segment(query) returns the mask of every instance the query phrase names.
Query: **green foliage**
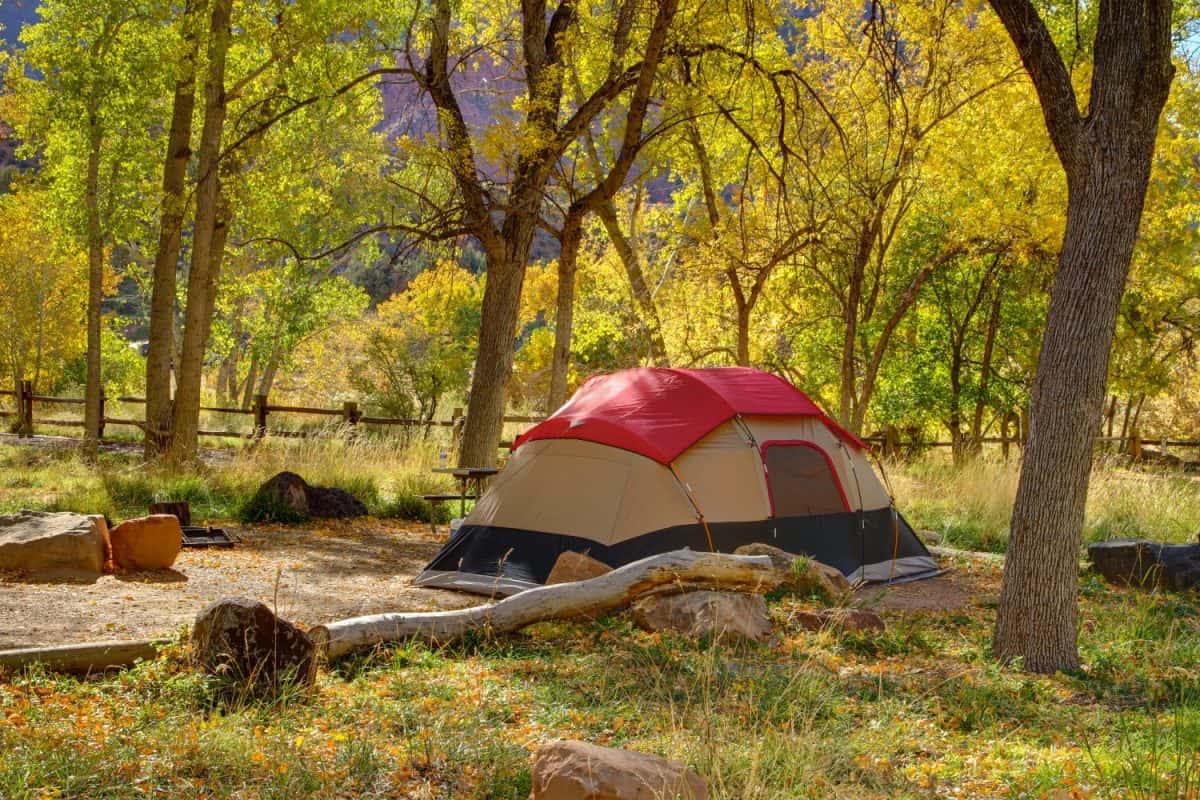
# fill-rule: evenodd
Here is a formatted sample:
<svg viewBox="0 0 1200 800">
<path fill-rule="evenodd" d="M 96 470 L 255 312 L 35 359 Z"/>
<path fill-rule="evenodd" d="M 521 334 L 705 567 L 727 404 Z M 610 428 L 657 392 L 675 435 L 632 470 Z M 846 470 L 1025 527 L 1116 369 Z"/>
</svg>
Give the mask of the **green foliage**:
<svg viewBox="0 0 1200 800">
<path fill-rule="evenodd" d="M 416 278 L 404 293 L 382 304 L 361 335 L 363 357 L 350 376 L 352 384 L 384 415 L 423 420 L 432 420 L 444 396 L 465 390 L 475 352 L 474 338 L 478 330 L 482 288 L 475 276 L 450 262 L 443 262 Z"/>
</svg>

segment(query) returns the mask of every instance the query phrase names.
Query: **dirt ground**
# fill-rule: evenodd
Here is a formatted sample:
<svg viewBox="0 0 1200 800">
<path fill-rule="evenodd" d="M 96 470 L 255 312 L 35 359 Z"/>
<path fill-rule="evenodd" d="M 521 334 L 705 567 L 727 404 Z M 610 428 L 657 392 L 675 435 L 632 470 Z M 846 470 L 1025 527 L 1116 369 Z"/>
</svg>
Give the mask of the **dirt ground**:
<svg viewBox="0 0 1200 800">
<path fill-rule="evenodd" d="M 482 603 L 480 596 L 411 586 L 410 580 L 437 552 L 442 541 L 425 526 L 368 519 L 314 524 L 303 527 L 257 526 L 250 528 L 223 526 L 241 540 L 236 549 L 183 550 L 173 570 L 104 576 L 93 582 L 68 581 L 38 582 L 0 573 L 0 649 L 115 639 L 136 639 L 168 636 L 191 623 L 199 610 L 218 598 L 239 594 L 264 601 L 283 617 L 306 627 L 345 617 L 389 611 L 453 609 Z M 951 570 L 936 578 L 893 586 L 868 586 L 859 591 L 858 603 L 880 611 L 933 612 L 963 609 L 995 589 L 989 569 L 975 569 L 963 559 L 941 559 Z"/>
<path fill-rule="evenodd" d="M 309 525 L 302 528 L 222 526 L 241 540 L 235 549 L 184 549 L 172 570 L 104 576 L 93 582 L 31 582 L 12 575 L 0 576 L 0 649 L 114 639 L 139 639 L 170 635 L 183 626 L 189 626 L 200 609 L 220 597 L 239 595 L 260 599 L 282 616 L 305 627 L 340 618 L 387 611 L 447 609 L 477 604 L 481 598 L 467 594 L 413 587 L 408 581 L 440 549 L 440 537 L 434 537 L 427 526 L 372 520 Z"/>
</svg>

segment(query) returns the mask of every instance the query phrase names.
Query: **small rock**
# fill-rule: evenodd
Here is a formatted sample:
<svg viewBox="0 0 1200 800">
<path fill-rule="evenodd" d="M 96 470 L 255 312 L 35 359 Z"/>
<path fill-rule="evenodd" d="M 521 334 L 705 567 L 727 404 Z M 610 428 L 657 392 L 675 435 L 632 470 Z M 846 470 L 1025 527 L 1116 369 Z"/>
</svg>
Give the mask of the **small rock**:
<svg viewBox="0 0 1200 800">
<path fill-rule="evenodd" d="M 565 550 L 557 559 L 546 580 L 544 585 L 550 585 L 585 580 L 596 577 L 612 571 L 611 567 L 585 554 Z"/>
<path fill-rule="evenodd" d="M 97 577 L 103 570 L 107 557 L 107 528 L 101 517 L 70 513 L 21 511 L 14 514 L 0 515 L 0 570 L 11 570 L 32 573 L 52 572 L 77 574 L 83 577 Z"/>
<path fill-rule="evenodd" d="M 681 763 L 655 756 L 622 749 L 608 748 L 574 740 L 555 740 L 539 747 L 534 756 L 531 800 L 707 800 L 708 794 L 705 780 Z"/>
<path fill-rule="evenodd" d="M 766 543 L 752 543 L 737 548 L 734 553 L 738 555 L 764 555 L 769 557 L 776 568 L 785 572 L 790 576 L 785 585 L 794 592 L 801 594 L 817 593 L 831 601 L 836 601 L 848 594 L 852 588 L 848 580 L 839 570 L 809 557 L 789 553 Z"/>
<path fill-rule="evenodd" d="M 369 512 L 367 506 L 359 499 L 344 489 L 309 486 L 308 501 L 309 514 L 314 517 L 321 518 L 348 518 L 366 516 Z"/>
<path fill-rule="evenodd" d="M 1181 591 L 1200 586 L 1200 544 L 1190 545 L 1167 545 L 1147 541 L 1113 540 L 1089 545 L 1088 556 L 1094 568 L 1110 582 L 1148 588 L 1157 586 L 1166 589 Z"/>
<path fill-rule="evenodd" d="M 127 520 L 115 526 L 110 533 L 112 567 L 118 570 L 153 570 L 170 568 L 181 551 L 182 545 L 182 530 L 177 516 L 165 514 L 156 514 L 145 517 Z"/>
<path fill-rule="evenodd" d="M 289 680 L 309 684 L 315 679 L 315 648 L 310 638 L 296 626 L 275 616 L 265 604 L 242 596 L 217 600 L 200 612 L 195 622 L 191 639 L 194 662 L 210 674 L 223 675 L 259 690 L 272 689 Z"/>
<path fill-rule="evenodd" d="M 650 594 L 638 600 L 633 606 L 635 620 L 640 627 L 650 631 L 672 630 L 696 637 L 709 636 L 722 640 L 740 637 L 757 641 L 766 641 L 772 633 L 772 626 L 768 618 L 766 604 L 762 596 L 735 592 L 705 591 L 676 594 Z"/>
<path fill-rule="evenodd" d="M 855 632 L 871 630 L 883 632 L 886 628 L 883 619 L 875 612 L 862 609 L 835 608 L 796 612 L 791 618 L 806 630 L 817 631 L 827 629 L 848 632 Z"/>
<path fill-rule="evenodd" d="M 251 502 L 254 507 L 268 512 L 274 508 L 284 508 L 301 517 L 334 518 L 346 518 L 368 515 L 368 510 L 364 503 L 343 489 L 312 486 L 296 473 L 285 471 L 272 477 L 261 486 Z"/>
</svg>

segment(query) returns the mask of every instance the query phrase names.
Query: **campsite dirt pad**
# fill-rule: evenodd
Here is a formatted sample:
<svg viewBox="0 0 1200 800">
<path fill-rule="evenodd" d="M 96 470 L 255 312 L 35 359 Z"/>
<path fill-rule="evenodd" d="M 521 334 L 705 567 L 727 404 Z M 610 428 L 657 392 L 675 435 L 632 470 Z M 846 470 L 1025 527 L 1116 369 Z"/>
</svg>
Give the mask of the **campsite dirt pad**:
<svg viewBox="0 0 1200 800">
<path fill-rule="evenodd" d="M 32 582 L 13 575 L 0 575 L 0 649 L 112 639 L 134 639 L 167 636 L 192 623 L 197 612 L 210 602 L 224 596 L 240 595 L 262 600 L 286 618 L 305 627 L 345 617 L 389 611 L 455 609 L 480 603 L 479 596 L 411 586 L 410 579 L 440 549 L 441 541 L 424 526 L 369 519 L 315 524 L 302 527 L 264 526 L 246 528 L 224 525 L 242 541 L 235 549 L 184 550 L 171 571 L 107 575 L 94 582 Z M 973 597 L 992 589 L 982 575 L 960 567 L 934 579 L 888 587 L 867 587 L 859 592 L 865 606 L 882 610 L 919 611 L 952 611 L 970 606 Z"/>
<path fill-rule="evenodd" d="M 250 528 L 222 525 L 242 540 L 235 549 L 183 550 L 173 570 L 105 576 L 94 582 L 31 582 L 12 575 L 0 576 L 0 649 L 112 639 L 134 639 L 166 636 L 191 624 L 200 608 L 223 596 L 240 595 L 262 600 L 284 617 L 306 627 L 340 618 L 387 611 L 451 609 L 477 604 L 481 598 L 460 593 L 413 587 L 409 581 L 441 547 L 427 527 L 371 519 L 296 527 L 260 526 Z"/>
</svg>

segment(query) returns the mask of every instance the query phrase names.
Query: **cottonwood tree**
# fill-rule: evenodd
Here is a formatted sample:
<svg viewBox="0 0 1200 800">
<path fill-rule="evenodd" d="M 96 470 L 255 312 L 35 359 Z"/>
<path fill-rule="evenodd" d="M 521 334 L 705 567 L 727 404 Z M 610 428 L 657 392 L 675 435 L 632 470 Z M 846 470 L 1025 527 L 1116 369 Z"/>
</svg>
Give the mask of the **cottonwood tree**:
<svg viewBox="0 0 1200 800">
<path fill-rule="evenodd" d="M 1099 4 L 1091 79 L 1086 107 L 1081 108 L 1072 77 L 1045 22 L 1029 0 L 988 0 L 1007 30 L 1039 96 L 1047 129 L 1066 176 L 1068 188 L 1066 223 L 1033 391 L 1030 429 L 1013 514 L 993 644 L 998 659 L 1020 662 L 1026 670 L 1045 673 L 1077 668 L 1077 596 L 1079 551 L 1094 441 L 1098 432 L 1113 334 L 1134 248 L 1154 154 L 1159 118 L 1173 78 L 1171 0 L 1104 0 Z"/>
<path fill-rule="evenodd" d="M 161 6 L 121 0 L 98 4 L 74 0 L 50 0 L 39 7 L 40 22 L 26 27 L 21 36 L 25 47 L 22 64 L 38 71 L 40 77 L 12 72 L 14 92 L 23 98 L 25 108 L 19 129 L 28 146 L 40 149 L 47 163 L 41 179 L 52 189 L 55 211 L 84 245 L 88 256 L 87 352 L 84 415 L 84 453 L 95 455 L 101 422 L 101 305 L 106 262 L 110 248 L 135 238 L 145 212 L 147 164 L 143 153 L 157 149 L 153 121 L 157 114 L 160 87 L 154 77 L 164 48 Z"/>
<path fill-rule="evenodd" d="M 572 329 L 575 278 L 584 225 L 589 214 L 596 213 L 601 217 L 629 275 L 632 291 L 644 314 L 649 318 L 653 361 L 664 366 L 666 355 L 657 318 L 639 263 L 617 221 L 613 198 L 624 184 L 645 142 L 643 131 L 651 104 L 659 64 L 663 59 L 669 32 L 678 8 L 678 0 L 660 0 L 646 44 L 637 80 L 623 114 L 619 144 L 607 160 L 602 160 L 596 139 L 589 127 L 584 130 L 575 160 L 585 159 L 591 180 L 589 187 L 586 178 L 570 186 L 571 199 L 562 216 L 555 325 L 555 341 L 547 406 L 548 410 L 556 409 L 566 400 Z M 626 69 L 631 29 L 636 17 L 637 0 L 625 0 L 619 10 L 611 55 L 606 70 L 609 81 L 615 79 Z M 578 69 L 571 67 L 571 76 L 579 105 L 586 102 Z"/>
<path fill-rule="evenodd" d="M 178 25 L 179 34 L 173 58 L 163 60 L 175 70 L 171 118 L 163 163 L 158 238 L 151 275 L 151 291 L 146 368 L 146 405 L 144 451 L 147 459 L 157 457 L 165 449 L 172 424 L 171 378 L 175 349 L 177 274 L 187 203 L 187 170 L 191 158 L 192 132 L 196 94 L 196 68 L 202 38 L 200 29 L 207 0 L 186 0 Z"/>
<path fill-rule="evenodd" d="M 269 157 L 280 129 L 292 124 L 312 126 L 315 131 L 340 114 L 351 117 L 365 137 L 378 121 L 378 97 L 369 94 L 380 72 L 366 67 L 374 40 L 361 34 L 366 7 L 332 0 L 275 7 L 229 0 L 210 0 L 204 24 L 204 104 L 196 157 L 193 220 L 182 338 L 178 351 L 177 388 L 171 410 L 171 430 L 158 432 L 161 447 L 173 461 L 188 461 L 196 455 L 203 378 L 222 267 L 231 232 L 239 227 L 237 215 L 249 186 L 265 193 L 270 187 L 253 183 L 264 178 L 264 165 L 279 163 Z M 160 240 L 170 246 L 172 219 L 164 218 Z M 254 240 L 252 218 L 240 224 L 246 241 Z M 165 396 L 167 374 L 159 372 L 155 392 Z M 321 233 L 345 240 L 325 226 L 318 227 Z M 299 192 L 317 192 L 311 184 Z M 175 150 L 168 150 L 168 158 L 178 157 Z"/>
<path fill-rule="evenodd" d="M 894 332 L 915 305 L 930 274 L 957 252 L 957 245 L 923 263 L 891 258 L 891 250 L 921 193 L 930 189 L 924 175 L 936 133 L 962 110 L 1011 78 L 1014 68 L 988 30 L 953 1 L 931 3 L 870 3 L 866 13 L 854 3 L 829 4 L 794 22 L 802 49 L 768 37 L 744 50 L 709 44 L 688 64 L 681 81 L 690 87 L 693 108 L 706 113 L 704 121 L 690 127 L 681 159 L 707 213 L 709 236 L 724 238 L 725 281 L 733 297 L 737 339 L 733 361 L 749 361 L 749 318 L 764 295 L 783 295 L 791 330 L 778 330 L 778 339 L 829 338 L 819 348 L 769 346 L 766 352 L 819 352 L 821 360 L 837 359 L 837 416 L 848 429 L 861 432 Z M 749 227 L 730 197 L 748 197 L 773 203 L 775 224 L 761 224 L 772 212 L 758 212 L 759 223 Z M 772 355 L 773 367 L 788 368 Z"/>
<path fill-rule="evenodd" d="M 620 11 L 607 1 L 594 4 L 563 0 L 555 6 L 543 0 L 527 0 L 512 10 L 493 9 L 480 17 L 464 6 L 457 15 L 449 0 L 435 0 L 427 18 L 419 10 L 413 24 L 420 23 L 422 36 L 408 35 L 402 51 L 418 89 L 437 110 L 442 163 L 458 190 L 455 211 L 458 231 L 472 237 L 482 249 L 487 267 L 479 340 L 459 458 L 461 464 L 484 465 L 495 463 L 505 404 L 505 389 L 511 371 L 522 284 L 542 212 L 546 188 L 561 157 L 595 120 L 627 92 L 651 84 L 677 9 L 673 1 L 637 5 L 633 24 L 623 35 L 616 21 Z M 459 72 L 483 69 L 496 70 L 504 63 L 515 64 L 514 71 L 495 80 L 497 86 L 519 86 L 509 111 L 482 125 L 465 112 Z M 612 54 L 616 70 L 598 70 L 582 87 L 581 102 L 566 103 L 566 66 L 585 47 Z M 433 217 L 445 218 L 445 207 L 430 210 Z M 641 132 L 630 126 L 629 133 L 636 138 Z M 621 35 L 630 36 L 631 43 L 622 43 Z"/>
</svg>

